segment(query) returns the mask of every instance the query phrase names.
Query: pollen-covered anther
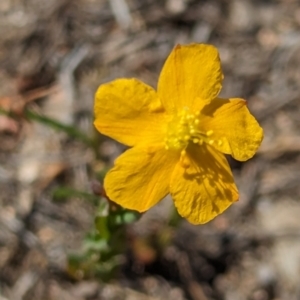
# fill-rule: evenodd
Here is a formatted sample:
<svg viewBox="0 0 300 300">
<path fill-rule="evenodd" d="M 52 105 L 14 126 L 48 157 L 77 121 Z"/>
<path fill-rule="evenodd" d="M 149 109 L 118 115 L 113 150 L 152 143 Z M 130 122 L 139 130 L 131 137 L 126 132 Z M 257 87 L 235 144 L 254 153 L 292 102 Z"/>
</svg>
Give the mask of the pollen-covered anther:
<svg viewBox="0 0 300 300">
<path fill-rule="evenodd" d="M 188 158 L 187 154 L 185 150 L 182 150 L 180 156 L 180 163 L 182 166 L 182 167 L 187 169 L 188 168 L 189 168 L 191 163 L 189 157 Z"/>
<path fill-rule="evenodd" d="M 199 144 L 200 140 L 204 140 L 205 141 L 208 136 L 206 132 L 200 131 L 199 125 L 200 123 L 199 116 L 199 112 L 191 113 L 186 106 L 182 111 L 177 114 L 169 123 L 167 129 L 166 135 L 167 137 L 165 142 L 169 149 L 180 150 L 185 149 L 190 142 L 195 144 Z"/>
<path fill-rule="evenodd" d="M 206 133 L 206 134 L 208 137 L 212 136 L 214 132 L 212 131 L 214 130 L 208 130 Z"/>
</svg>

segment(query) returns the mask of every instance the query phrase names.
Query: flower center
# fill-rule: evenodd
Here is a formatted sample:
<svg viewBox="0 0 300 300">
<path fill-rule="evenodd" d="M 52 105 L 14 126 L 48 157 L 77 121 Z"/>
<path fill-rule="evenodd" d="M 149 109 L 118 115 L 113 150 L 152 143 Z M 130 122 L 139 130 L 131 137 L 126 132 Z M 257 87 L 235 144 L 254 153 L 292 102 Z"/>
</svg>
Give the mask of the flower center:
<svg viewBox="0 0 300 300">
<path fill-rule="evenodd" d="M 166 136 L 165 141 L 165 148 L 168 149 L 179 150 L 183 150 L 187 147 L 190 142 L 201 145 L 205 142 L 211 145 L 215 142 L 211 137 L 213 135 L 213 131 L 211 130 L 204 132 L 200 130 L 200 120 L 199 118 L 200 114 L 200 110 L 195 113 L 190 112 L 188 107 L 183 109 L 183 110 L 173 117 L 173 119 L 168 123 Z"/>
</svg>

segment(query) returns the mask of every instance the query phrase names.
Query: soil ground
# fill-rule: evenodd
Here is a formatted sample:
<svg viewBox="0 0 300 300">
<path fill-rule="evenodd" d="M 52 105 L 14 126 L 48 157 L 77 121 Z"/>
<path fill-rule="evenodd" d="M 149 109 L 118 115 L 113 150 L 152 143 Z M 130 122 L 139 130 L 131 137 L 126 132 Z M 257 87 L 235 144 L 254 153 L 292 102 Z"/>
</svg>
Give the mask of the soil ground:
<svg viewBox="0 0 300 300">
<path fill-rule="evenodd" d="M 61 300 L 133 299 L 252 300 L 300 300 L 300 34 L 300 2 L 295 0 L 162 0 L 0 0 L 0 108 L 13 112 L 14 117 L 0 116 L 0 300 Z M 67 269 L 67 257 L 82 248 L 83 239 L 93 227 L 94 204 L 75 194 L 64 201 L 54 201 L 52 192 L 59 186 L 68 186 L 80 191 L 91 193 L 96 173 L 105 170 L 124 149 L 121 145 L 96 133 L 93 128 L 93 99 L 96 88 L 102 83 L 120 77 L 135 77 L 155 87 L 162 64 L 176 43 L 186 44 L 192 42 L 215 44 L 219 49 L 225 78 L 222 93 L 224 97 L 241 97 L 247 99 L 249 108 L 264 128 L 265 136 L 263 144 L 255 157 L 248 162 L 242 163 L 230 159 L 241 197 L 239 202 L 213 221 L 203 226 L 192 226 L 183 220 L 170 227 L 169 217 L 173 203 L 167 199 L 128 228 L 128 236 L 121 259 L 121 269 L 108 283 L 95 276 L 72 276 Z M 58 130 L 25 114 L 25 109 L 65 125 Z M 96 153 L 69 127 L 75 127 L 89 137 L 98 137 Z"/>
</svg>

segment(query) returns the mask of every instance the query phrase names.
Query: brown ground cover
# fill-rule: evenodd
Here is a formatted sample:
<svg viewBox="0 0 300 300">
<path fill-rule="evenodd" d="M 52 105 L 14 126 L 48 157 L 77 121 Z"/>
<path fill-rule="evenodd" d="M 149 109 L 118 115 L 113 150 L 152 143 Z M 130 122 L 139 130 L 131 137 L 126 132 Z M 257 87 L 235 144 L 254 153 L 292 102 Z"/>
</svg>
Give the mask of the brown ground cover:
<svg viewBox="0 0 300 300">
<path fill-rule="evenodd" d="M 60 300 L 133 299 L 252 300 L 295 300 L 300 298 L 300 178 L 300 2 L 291 0 L 202 0 L 109 0 L 0 0 L 0 108 L 11 112 L 10 116 L 0 114 L 0 300 Z M 95 207 L 85 196 L 72 193 L 65 200 L 56 201 L 52 192 L 63 185 L 92 195 L 97 172 L 103 172 L 125 148 L 97 134 L 93 128 L 93 95 L 98 85 L 118 77 L 136 77 L 155 87 L 163 62 L 175 44 L 197 42 L 214 44 L 219 49 L 225 76 L 222 96 L 239 96 L 248 100 L 248 106 L 264 128 L 265 139 L 257 155 L 245 164 L 230 160 L 241 196 L 240 201 L 215 220 L 204 226 L 193 226 L 184 221 L 171 225 L 169 219 L 172 203 L 167 199 L 128 228 L 124 252 L 118 257 L 120 268 L 111 281 L 105 282 L 92 274 L 82 274 L 77 270 L 72 273 L 67 263 L 69 253 L 82 250 L 84 237 L 93 227 Z M 97 141 L 96 146 L 89 145 L 92 136 Z"/>
</svg>

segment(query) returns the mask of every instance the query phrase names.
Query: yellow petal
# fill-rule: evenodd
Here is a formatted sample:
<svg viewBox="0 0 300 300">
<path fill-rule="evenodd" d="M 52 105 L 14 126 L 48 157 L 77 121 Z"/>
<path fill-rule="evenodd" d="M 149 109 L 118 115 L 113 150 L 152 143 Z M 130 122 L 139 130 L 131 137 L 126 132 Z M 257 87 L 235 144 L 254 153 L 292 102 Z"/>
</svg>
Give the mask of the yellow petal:
<svg viewBox="0 0 300 300">
<path fill-rule="evenodd" d="M 107 174 L 104 181 L 104 187 L 107 194 L 110 199 L 123 207 L 141 212 L 146 211 L 166 196 L 169 192 L 170 177 L 178 159 L 178 154 L 168 151 L 163 148 L 164 147 L 154 146 L 149 148 L 143 147 L 134 147 L 128 150 L 124 153 L 115 161 L 115 165 Z"/>
<path fill-rule="evenodd" d="M 201 111 L 201 119 L 202 125 L 206 130 L 210 130 L 214 133 L 209 137 L 214 141 L 212 145 L 218 150 L 226 154 L 230 154 L 236 159 L 242 161 L 248 160 L 250 158 L 255 154 L 263 139 L 263 130 L 247 108 L 246 101 L 242 99 L 230 99 L 215 99 Z"/>
<path fill-rule="evenodd" d="M 223 76 L 220 64 L 220 61 L 217 49 L 214 46 L 201 44 L 192 44 L 184 46 L 177 45 L 173 50 L 167 59 L 160 74 L 158 85 L 158 94 L 167 112 L 173 113 L 175 111 L 180 110 L 184 107 L 188 107 L 192 110 L 197 110 L 203 106 L 203 102 L 206 103 L 217 97 L 221 88 Z"/>
<path fill-rule="evenodd" d="M 188 219 L 188 221 L 194 224 L 202 224 L 208 222 L 228 208 L 233 202 L 238 200 L 238 192 L 230 169 L 226 159 L 222 153 L 216 151 L 210 146 L 204 144 L 201 146 L 191 146 L 187 149 L 187 153 L 190 163 L 188 168 L 183 168 L 181 162 L 177 164 L 172 175 L 170 188 L 170 192 L 174 200 L 175 205 L 180 215 Z"/>
<path fill-rule="evenodd" d="M 156 140 L 163 140 L 163 132 L 162 127 L 164 123 L 164 115 L 161 104 L 154 89 L 147 85 L 135 79 L 120 79 L 101 85 L 98 89 L 95 96 L 95 104 L 94 108 L 95 116 L 95 120 L 94 125 L 101 133 L 129 146 L 135 145 L 138 143 L 145 143 Z"/>
</svg>

